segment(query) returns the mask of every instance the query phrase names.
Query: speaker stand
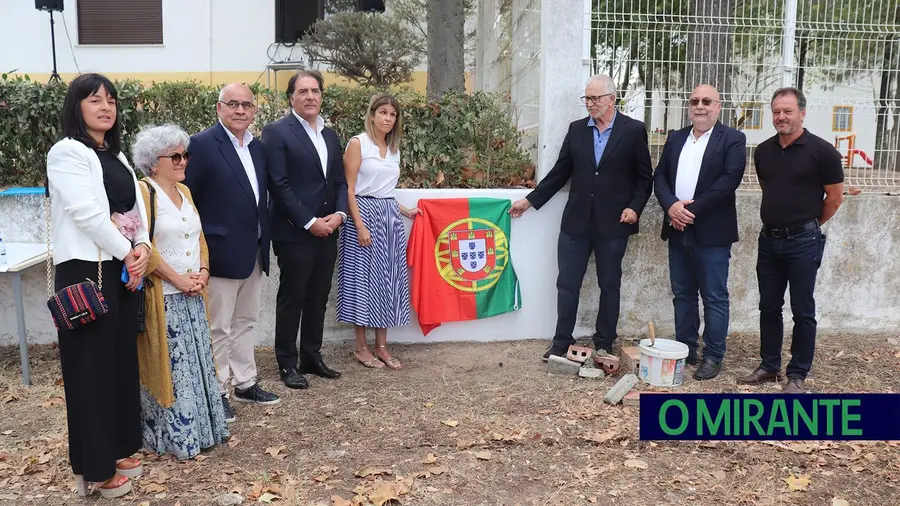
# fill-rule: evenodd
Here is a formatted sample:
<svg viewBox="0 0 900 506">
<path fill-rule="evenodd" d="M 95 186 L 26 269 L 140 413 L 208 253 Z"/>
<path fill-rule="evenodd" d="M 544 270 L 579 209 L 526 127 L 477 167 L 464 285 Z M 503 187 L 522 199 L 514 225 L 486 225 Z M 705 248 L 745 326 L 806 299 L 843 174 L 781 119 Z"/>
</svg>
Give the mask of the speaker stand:
<svg viewBox="0 0 900 506">
<path fill-rule="evenodd" d="M 50 16 L 51 39 L 52 59 L 53 67 L 51 75 L 49 79 L 48 83 L 57 83 L 62 82 L 61 78 L 57 71 L 56 49 L 55 44 L 55 24 L 52 10 L 49 12 Z"/>
</svg>

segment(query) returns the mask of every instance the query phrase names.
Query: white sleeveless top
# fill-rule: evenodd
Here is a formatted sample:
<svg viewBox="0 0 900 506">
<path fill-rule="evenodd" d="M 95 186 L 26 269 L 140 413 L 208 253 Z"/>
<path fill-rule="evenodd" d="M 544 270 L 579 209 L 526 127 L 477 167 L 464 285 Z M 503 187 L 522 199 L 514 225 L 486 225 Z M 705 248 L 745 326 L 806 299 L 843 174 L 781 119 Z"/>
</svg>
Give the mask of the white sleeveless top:
<svg viewBox="0 0 900 506">
<path fill-rule="evenodd" d="M 182 199 L 182 205 L 180 210 L 158 184 L 150 178 L 150 182 L 156 188 L 157 206 L 154 236 L 154 241 L 161 258 L 178 274 L 198 273 L 201 265 L 200 250 L 200 234 L 202 229 L 200 217 L 185 195 L 179 189 Z M 182 293 L 178 288 L 163 280 L 163 295 Z"/>
<path fill-rule="evenodd" d="M 392 152 L 388 148 L 386 157 L 382 159 L 378 146 L 370 140 L 367 134 L 363 133 L 354 137 L 359 139 L 362 157 L 355 187 L 356 196 L 366 196 L 380 198 L 393 198 L 400 174 L 400 151 Z"/>
</svg>

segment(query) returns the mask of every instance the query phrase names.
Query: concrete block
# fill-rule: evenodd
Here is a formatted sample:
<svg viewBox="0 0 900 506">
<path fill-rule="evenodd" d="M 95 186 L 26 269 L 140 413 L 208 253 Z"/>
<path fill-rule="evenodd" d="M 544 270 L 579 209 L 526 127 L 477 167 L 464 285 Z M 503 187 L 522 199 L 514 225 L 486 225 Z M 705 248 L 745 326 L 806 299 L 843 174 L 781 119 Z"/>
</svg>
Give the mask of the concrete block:
<svg viewBox="0 0 900 506">
<path fill-rule="evenodd" d="M 599 368 L 603 370 L 606 375 L 614 376 L 620 371 L 620 358 L 612 355 L 607 354 L 599 351 L 594 358 L 595 365 Z"/>
<path fill-rule="evenodd" d="M 603 399 L 605 403 L 614 405 L 619 403 L 622 399 L 639 381 L 638 377 L 633 374 L 625 374 L 607 393 Z"/>
<path fill-rule="evenodd" d="M 572 361 L 580 363 L 584 363 L 590 358 L 594 351 L 594 350 L 588 347 L 581 346 L 575 345 L 570 345 L 567 354 L 567 358 Z"/>
<path fill-rule="evenodd" d="M 619 354 L 620 364 L 620 368 L 623 374 L 633 374 L 637 375 L 639 371 L 640 359 L 640 349 L 636 346 L 623 346 L 620 350 Z"/>
<path fill-rule="evenodd" d="M 579 363 L 568 360 L 568 358 L 551 355 L 548 360 L 548 369 L 549 373 L 557 375 L 574 376 L 578 374 L 580 367 Z"/>
<path fill-rule="evenodd" d="M 592 379 L 602 379 L 606 376 L 602 369 L 584 366 L 579 368 L 578 375 L 585 378 Z"/>
</svg>

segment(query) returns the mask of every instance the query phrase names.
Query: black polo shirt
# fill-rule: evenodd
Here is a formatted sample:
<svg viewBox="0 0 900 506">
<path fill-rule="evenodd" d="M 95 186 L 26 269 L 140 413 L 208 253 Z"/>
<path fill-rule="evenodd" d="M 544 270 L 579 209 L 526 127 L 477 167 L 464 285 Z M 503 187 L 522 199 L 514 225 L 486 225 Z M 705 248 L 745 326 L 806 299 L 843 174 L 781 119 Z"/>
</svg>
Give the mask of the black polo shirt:
<svg viewBox="0 0 900 506">
<path fill-rule="evenodd" d="M 819 217 L 822 211 L 824 195 L 824 186 L 844 182 L 842 158 L 834 146 L 804 128 L 804 133 L 786 148 L 782 148 L 776 135 L 760 143 L 755 150 L 754 158 L 757 175 L 763 186 L 760 216 L 764 226 L 770 228 L 781 228 L 806 222 Z"/>
</svg>

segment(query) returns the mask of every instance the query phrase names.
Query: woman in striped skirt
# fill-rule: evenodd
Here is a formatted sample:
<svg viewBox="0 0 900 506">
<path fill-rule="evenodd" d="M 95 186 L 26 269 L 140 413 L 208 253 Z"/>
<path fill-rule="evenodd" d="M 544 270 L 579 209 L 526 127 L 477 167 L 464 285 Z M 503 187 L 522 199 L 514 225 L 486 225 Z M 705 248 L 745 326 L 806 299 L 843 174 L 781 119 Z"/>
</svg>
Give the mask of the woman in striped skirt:
<svg viewBox="0 0 900 506">
<path fill-rule="evenodd" d="M 354 137 L 349 142 L 344 155 L 351 219 L 344 226 L 339 237 L 338 295 L 337 320 L 355 325 L 356 346 L 355 358 L 366 367 L 399 369 L 401 363 L 388 353 L 386 346 L 388 328 L 406 325 L 410 320 L 409 282 L 406 258 L 406 240 L 401 214 L 412 220 L 419 209 L 409 209 L 396 202 L 394 195 L 400 172 L 401 109 L 396 98 L 387 94 L 377 94 L 370 101 L 365 120 L 365 132 Z M 369 349 L 366 337 L 366 328 L 375 328 L 375 352 Z"/>
</svg>

